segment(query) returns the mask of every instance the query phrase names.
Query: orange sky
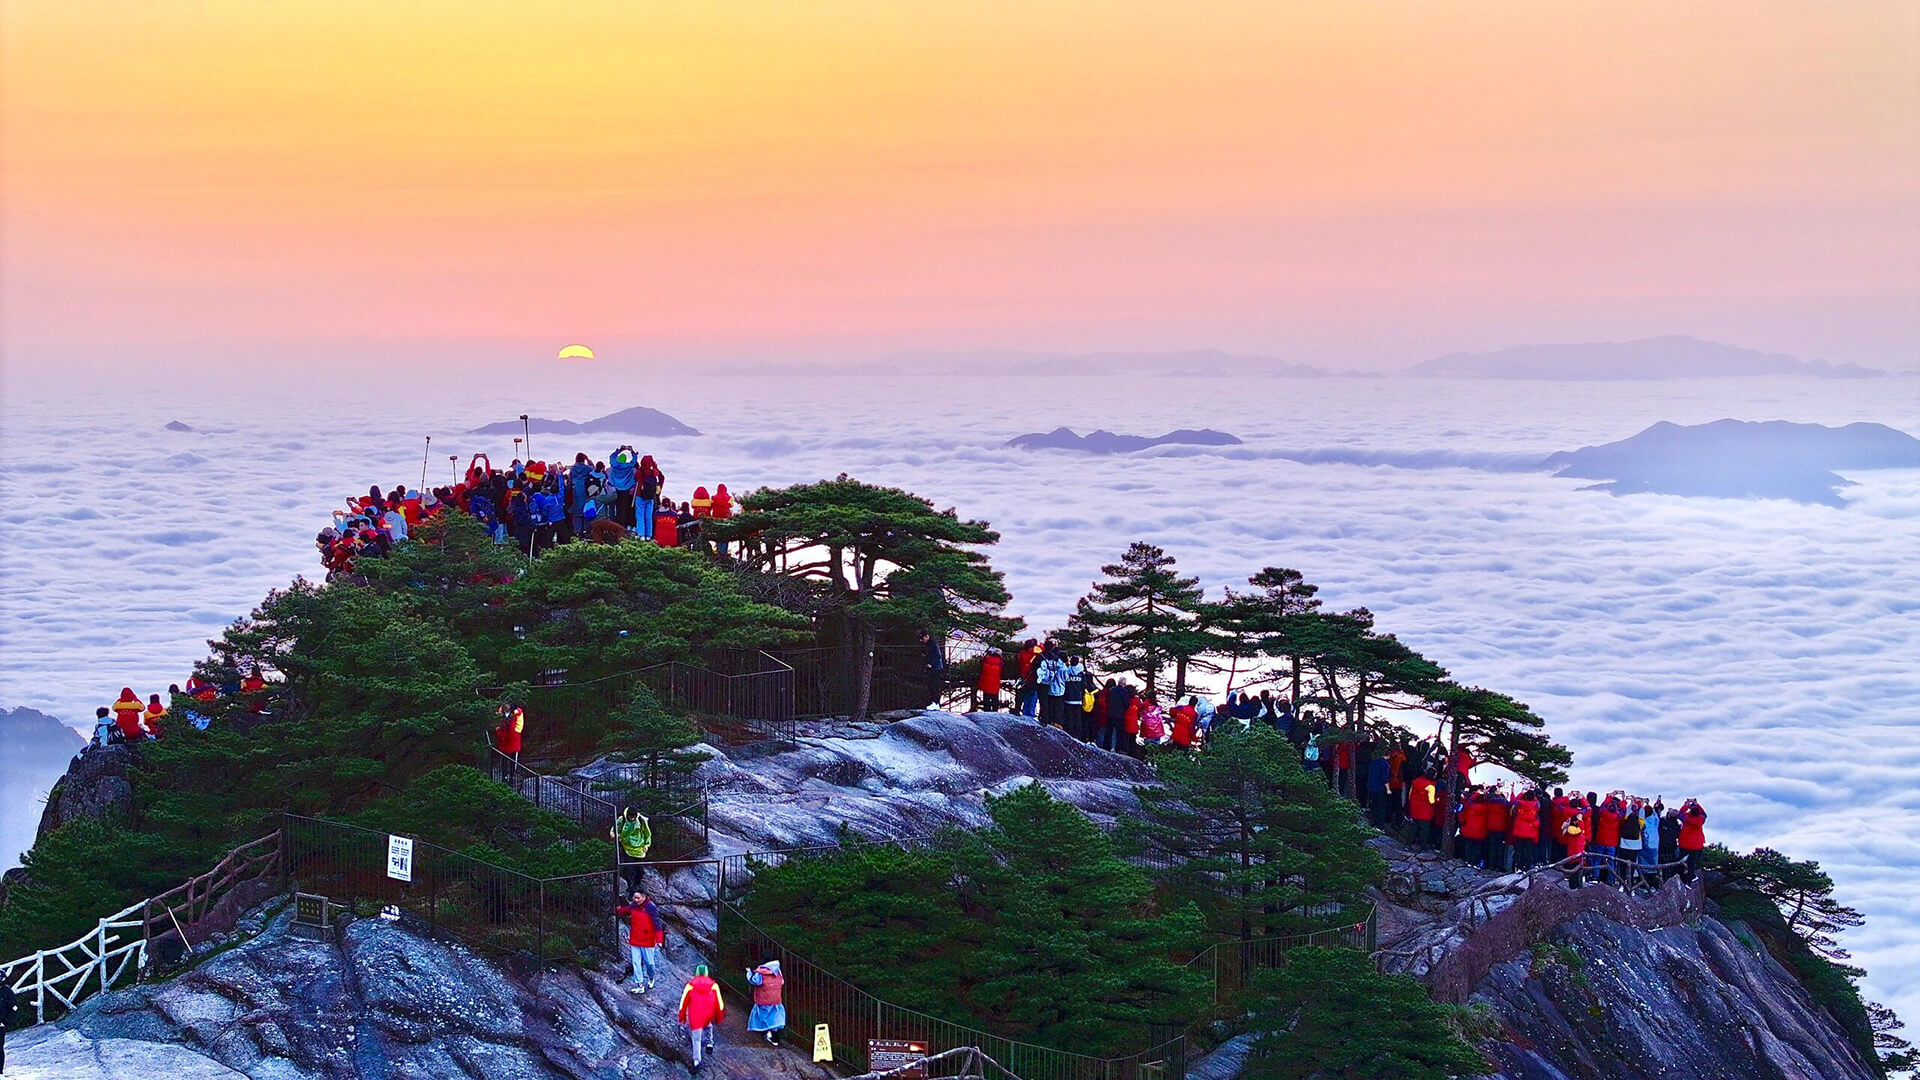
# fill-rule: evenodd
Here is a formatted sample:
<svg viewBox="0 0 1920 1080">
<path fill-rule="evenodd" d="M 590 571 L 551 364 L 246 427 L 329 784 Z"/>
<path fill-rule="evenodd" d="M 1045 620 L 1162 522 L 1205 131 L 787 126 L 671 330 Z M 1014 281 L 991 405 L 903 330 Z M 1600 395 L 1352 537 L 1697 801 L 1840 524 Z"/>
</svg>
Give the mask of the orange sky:
<svg viewBox="0 0 1920 1080">
<path fill-rule="evenodd" d="M 4 343 L 9 364 L 141 347 L 166 355 L 230 356 L 265 345 L 331 340 L 615 340 L 655 350 L 771 355 L 953 346 L 1128 348 L 1215 345 L 1343 366 L 1523 340 L 1623 337 L 1673 331 L 1902 367 L 1920 343 L 1920 6 L 1907 1 L 1800 2 L 1136 3 L 568 3 L 4 0 Z"/>
</svg>

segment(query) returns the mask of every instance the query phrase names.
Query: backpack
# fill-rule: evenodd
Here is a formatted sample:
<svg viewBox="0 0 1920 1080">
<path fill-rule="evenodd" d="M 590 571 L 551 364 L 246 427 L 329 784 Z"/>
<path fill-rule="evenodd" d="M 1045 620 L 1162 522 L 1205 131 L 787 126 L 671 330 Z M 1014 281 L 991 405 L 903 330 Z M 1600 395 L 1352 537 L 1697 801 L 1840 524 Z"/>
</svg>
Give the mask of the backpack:
<svg viewBox="0 0 1920 1080">
<path fill-rule="evenodd" d="M 1308 742 L 1305 751 L 1305 760 L 1311 762 L 1316 762 L 1320 760 L 1321 754 L 1318 739 Z"/>
</svg>

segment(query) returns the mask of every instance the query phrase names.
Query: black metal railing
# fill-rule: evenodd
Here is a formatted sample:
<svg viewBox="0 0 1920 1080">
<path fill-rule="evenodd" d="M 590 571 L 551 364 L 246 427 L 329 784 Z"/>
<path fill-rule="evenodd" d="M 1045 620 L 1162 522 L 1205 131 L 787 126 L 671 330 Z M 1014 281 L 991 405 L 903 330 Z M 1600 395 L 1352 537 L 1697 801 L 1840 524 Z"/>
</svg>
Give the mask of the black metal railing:
<svg viewBox="0 0 1920 1080">
<path fill-rule="evenodd" d="M 870 1069 L 865 1050 L 868 1039 L 908 1039 L 925 1045 L 930 1056 L 961 1047 L 978 1047 L 1024 1080 L 1160 1080 L 1184 1076 L 1187 1059 L 1206 1045 L 1209 1026 L 1232 1013 L 1256 972 L 1281 967 L 1290 949 L 1313 944 L 1370 948 L 1374 938 L 1374 913 L 1350 926 L 1286 937 L 1224 942 L 1205 949 L 1186 964 L 1209 978 L 1211 1006 L 1182 1028 L 1156 1027 L 1140 1032 L 1143 1050 L 1107 1057 L 1077 1053 L 1013 1038 L 886 1001 L 837 976 L 809 958 L 792 951 L 728 902 L 718 906 L 715 970 L 719 979 L 743 998 L 751 993 L 742 973 L 769 960 L 781 961 L 789 1028 L 804 1032 L 824 1022 L 834 1035 L 837 1060 Z M 959 1061 L 931 1064 L 933 1077 L 958 1076 Z"/>
<path fill-rule="evenodd" d="M 544 962 L 579 959 L 615 944 L 611 916 L 618 880 L 613 870 L 569 877 L 538 878 L 414 838 L 406 878 L 395 877 L 389 866 L 389 834 L 347 823 L 287 814 L 283 819 L 285 862 L 291 890 L 319 894 L 340 902 L 357 915 L 389 914 L 432 934 L 448 936 L 497 954 L 530 956 Z"/>
</svg>

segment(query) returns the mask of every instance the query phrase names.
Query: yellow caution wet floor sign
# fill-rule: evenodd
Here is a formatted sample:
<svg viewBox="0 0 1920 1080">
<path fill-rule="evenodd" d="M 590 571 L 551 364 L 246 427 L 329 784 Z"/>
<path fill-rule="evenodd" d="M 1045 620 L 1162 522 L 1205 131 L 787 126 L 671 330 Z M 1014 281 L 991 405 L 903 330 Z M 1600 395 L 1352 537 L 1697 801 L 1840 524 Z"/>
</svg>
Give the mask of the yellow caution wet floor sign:
<svg viewBox="0 0 1920 1080">
<path fill-rule="evenodd" d="M 813 1062 L 829 1062 L 833 1060 L 830 1034 L 828 1025 L 824 1023 L 816 1024 L 814 1036 Z"/>
</svg>

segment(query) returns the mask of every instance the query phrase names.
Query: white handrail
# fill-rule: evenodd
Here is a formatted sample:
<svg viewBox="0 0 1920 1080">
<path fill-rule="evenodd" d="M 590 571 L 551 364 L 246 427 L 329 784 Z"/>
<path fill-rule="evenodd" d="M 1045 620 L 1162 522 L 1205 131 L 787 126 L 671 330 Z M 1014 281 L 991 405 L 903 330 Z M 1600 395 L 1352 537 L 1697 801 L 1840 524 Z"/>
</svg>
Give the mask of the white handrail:
<svg viewBox="0 0 1920 1080">
<path fill-rule="evenodd" d="M 74 941 L 53 949 L 40 950 L 31 955 L 0 965 L 0 977 L 4 977 L 17 995 L 32 994 L 37 1023 L 45 1023 L 48 998 L 69 1010 L 96 985 L 103 993 L 121 978 L 131 965 L 136 971 L 144 964 L 146 952 L 143 909 L 147 901 L 143 900 L 118 913 L 98 920 L 95 928 Z M 61 968 L 49 975 L 49 960 L 58 962 Z M 120 932 L 129 930 L 138 932 L 129 938 Z"/>
</svg>

